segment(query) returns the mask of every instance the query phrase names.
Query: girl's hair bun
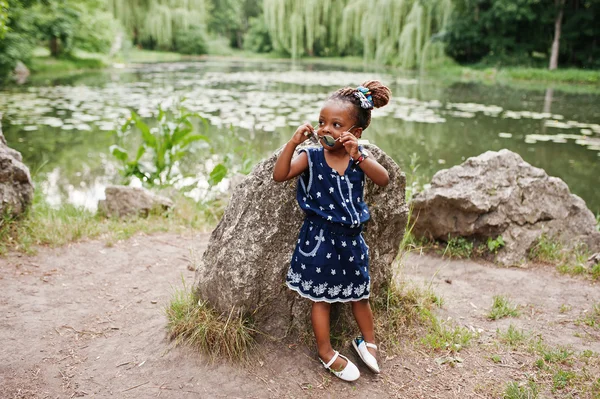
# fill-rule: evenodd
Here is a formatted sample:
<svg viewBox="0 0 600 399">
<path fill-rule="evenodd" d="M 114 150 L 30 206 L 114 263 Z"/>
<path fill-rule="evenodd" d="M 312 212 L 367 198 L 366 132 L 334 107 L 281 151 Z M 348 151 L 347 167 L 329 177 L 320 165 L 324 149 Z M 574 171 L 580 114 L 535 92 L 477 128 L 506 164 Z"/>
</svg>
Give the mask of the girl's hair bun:
<svg viewBox="0 0 600 399">
<path fill-rule="evenodd" d="M 384 106 L 388 104 L 390 100 L 391 96 L 391 90 L 387 87 L 377 80 L 370 80 L 362 83 L 362 85 L 370 90 L 373 101 L 374 108 L 379 108 Z"/>
</svg>

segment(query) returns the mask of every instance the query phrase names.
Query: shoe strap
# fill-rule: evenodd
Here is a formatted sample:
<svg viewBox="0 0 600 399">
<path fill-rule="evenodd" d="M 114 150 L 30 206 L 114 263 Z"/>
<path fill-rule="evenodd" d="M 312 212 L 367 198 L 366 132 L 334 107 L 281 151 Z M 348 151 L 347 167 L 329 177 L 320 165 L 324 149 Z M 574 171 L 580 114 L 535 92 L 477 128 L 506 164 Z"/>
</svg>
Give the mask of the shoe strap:
<svg viewBox="0 0 600 399">
<path fill-rule="evenodd" d="M 369 343 L 365 341 L 364 340 L 366 347 L 371 348 L 377 350 L 377 345 L 373 344 L 374 343 Z"/>
<path fill-rule="evenodd" d="M 328 370 L 330 367 L 335 361 L 338 357 L 339 356 L 339 352 L 338 351 L 334 351 L 334 355 L 326 365 L 325 363 L 325 366 Z"/>
</svg>

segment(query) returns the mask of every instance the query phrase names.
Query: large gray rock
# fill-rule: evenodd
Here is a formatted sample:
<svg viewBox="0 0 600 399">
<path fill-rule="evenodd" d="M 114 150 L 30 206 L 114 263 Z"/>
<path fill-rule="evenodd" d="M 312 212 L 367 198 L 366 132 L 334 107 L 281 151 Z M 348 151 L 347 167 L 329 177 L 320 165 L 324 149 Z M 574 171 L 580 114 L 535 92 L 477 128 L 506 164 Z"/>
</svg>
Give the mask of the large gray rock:
<svg viewBox="0 0 600 399">
<path fill-rule="evenodd" d="M 8 147 L 2 132 L 0 123 L 0 215 L 10 213 L 13 217 L 23 213 L 32 202 L 34 189 L 29 170 L 26 165 L 22 163 L 22 157 L 20 153 Z M 0 112 L 0 122 L 2 118 L 2 114 Z"/>
<path fill-rule="evenodd" d="M 447 240 L 449 235 L 483 239 L 502 235 L 506 245 L 498 252 L 496 260 L 503 265 L 513 265 L 525 261 L 530 248 L 543 233 L 570 246 L 585 242 L 590 250 L 600 250 L 600 232 L 595 230 L 596 219 L 580 197 L 570 193 L 568 186 L 561 179 L 548 176 L 544 170 L 531 166 L 515 153 L 504 149 L 498 152 L 489 151 L 479 156 L 467 159 L 463 164 L 439 172 L 434 175 L 430 188 L 415 196 L 412 202 L 415 225 L 413 231 L 417 236 Z"/>
<path fill-rule="evenodd" d="M 122 186 L 108 186 L 105 190 L 105 195 L 106 199 L 98 201 L 98 212 L 109 217 L 135 217 L 140 216 L 145 217 L 152 212 L 162 212 L 172 207 L 173 205 L 172 201 L 168 198 L 154 194 L 146 189 L 142 188 Z"/>
<path fill-rule="evenodd" d="M 305 332 L 310 326 L 310 301 L 300 297 L 285 286 L 285 279 L 291 257 L 303 219 L 303 214 L 296 201 L 297 178 L 284 183 L 273 182 L 272 173 L 278 152 L 266 160 L 258 164 L 247 178 L 235 188 L 228 206 L 219 224 L 212 233 L 208 247 L 196 272 L 196 288 L 199 295 L 219 311 L 229 314 L 232 309 L 251 314 L 259 329 L 276 337 L 282 337 L 292 329 Z M 366 145 L 370 152 L 389 171 L 390 183 L 386 188 L 381 188 L 368 181 L 365 190 L 365 197 L 370 207 L 371 218 L 365 229 L 365 238 L 370 247 L 372 297 L 382 294 L 382 287 L 391 281 L 392 275 L 391 264 L 397 254 L 406 224 L 408 209 L 404 201 L 405 177 L 393 160 L 375 146 Z"/>
</svg>

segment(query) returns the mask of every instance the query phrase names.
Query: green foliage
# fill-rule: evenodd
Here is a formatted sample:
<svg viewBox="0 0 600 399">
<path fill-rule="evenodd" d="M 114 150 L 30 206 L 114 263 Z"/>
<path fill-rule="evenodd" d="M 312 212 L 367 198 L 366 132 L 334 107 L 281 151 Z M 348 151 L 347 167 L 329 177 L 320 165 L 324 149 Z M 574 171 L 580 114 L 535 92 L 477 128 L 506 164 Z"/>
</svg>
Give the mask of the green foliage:
<svg viewBox="0 0 600 399">
<path fill-rule="evenodd" d="M 200 25 L 195 25 L 178 33 L 174 38 L 174 43 L 173 50 L 183 54 L 205 54 L 208 52 L 208 48 L 206 32 L 204 27 Z"/>
<path fill-rule="evenodd" d="M 273 49 L 268 29 L 262 17 L 258 17 L 249 19 L 249 28 L 244 37 L 244 49 L 257 53 L 267 53 L 272 51 Z"/>
<path fill-rule="evenodd" d="M 511 323 L 508 328 L 504 333 L 499 330 L 496 331 L 501 341 L 512 347 L 516 347 L 524 342 L 528 337 L 526 333 L 522 330 L 517 330 Z"/>
<path fill-rule="evenodd" d="M 121 23 L 132 37 L 135 44 L 154 49 L 173 50 L 175 38 L 192 27 L 202 27 L 206 26 L 209 8 L 206 0 L 108 0 L 108 8 Z"/>
<path fill-rule="evenodd" d="M 519 312 L 517 306 L 511 304 L 509 300 L 502 296 L 497 295 L 493 297 L 493 303 L 492 308 L 487 317 L 491 320 L 495 320 L 506 317 L 519 317 Z"/>
<path fill-rule="evenodd" d="M 8 20 L 9 22 L 8 13 L 8 8 L 9 6 L 7 1 L 5 0 L 0 0 L 0 40 L 4 38 L 4 36 L 8 30 Z"/>
<path fill-rule="evenodd" d="M 465 0 L 452 0 L 455 6 L 444 37 L 447 43 L 447 53 L 459 62 L 483 62 L 496 65 L 547 66 L 554 33 L 554 24 L 559 9 L 537 0 L 483 0 L 479 1 Z M 600 14 L 600 3 L 595 0 L 566 0 L 564 10 L 559 58 L 559 65 L 570 65 L 580 67 L 597 68 L 600 63 L 600 49 L 594 43 L 594 37 L 600 36 L 600 28 L 593 16 Z"/>
<path fill-rule="evenodd" d="M 551 238 L 544 232 L 539 238 L 529 253 L 529 258 L 537 261 L 550 263 L 559 260 L 561 256 L 562 246 L 558 241 Z"/>
<path fill-rule="evenodd" d="M 165 111 L 159 105 L 156 120 L 156 126 L 151 128 L 133 111 L 130 117 L 115 134 L 121 140 L 132 131 L 134 127 L 142 142 L 132 156 L 127 150 L 116 144 L 109 149 L 113 155 L 122 165 L 121 173 L 126 179 L 137 177 L 146 185 L 166 185 L 171 184 L 182 177 L 180 173 L 173 177 L 173 171 L 188 153 L 191 144 L 198 141 L 210 142 L 206 135 L 196 133 L 191 118 L 196 118 L 201 121 L 204 130 L 208 131 L 208 122 L 198 114 L 190 112 L 180 104 L 172 110 Z M 222 164 L 218 164 L 211 174 L 210 184 L 214 185 L 219 183 L 227 173 Z M 143 162 L 147 158 L 149 162 Z"/>
<path fill-rule="evenodd" d="M 449 235 L 446 248 L 442 254 L 447 255 L 452 258 L 454 257 L 459 258 L 470 258 L 473 252 L 474 243 L 463 237 L 452 237 Z"/>
<path fill-rule="evenodd" d="M 538 398 L 539 390 L 536 383 L 530 380 L 526 385 L 522 385 L 516 382 L 509 382 L 506 386 L 502 399 L 534 399 Z"/>
<path fill-rule="evenodd" d="M 492 239 L 491 237 L 488 238 L 487 243 L 488 250 L 492 253 L 497 253 L 498 249 L 499 249 L 505 245 L 504 241 L 501 235 L 499 235 L 496 239 Z"/>
<path fill-rule="evenodd" d="M 577 376 L 574 372 L 562 370 L 558 370 L 553 376 L 553 386 L 555 390 L 562 389 L 564 389 L 569 383 L 572 380 Z"/>
</svg>

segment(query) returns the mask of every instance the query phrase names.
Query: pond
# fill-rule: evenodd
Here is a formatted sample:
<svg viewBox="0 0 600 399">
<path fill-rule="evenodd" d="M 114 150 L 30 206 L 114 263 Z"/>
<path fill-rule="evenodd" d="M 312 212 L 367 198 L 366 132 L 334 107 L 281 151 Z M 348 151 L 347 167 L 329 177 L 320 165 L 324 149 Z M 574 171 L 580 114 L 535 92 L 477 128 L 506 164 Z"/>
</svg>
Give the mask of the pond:
<svg viewBox="0 0 600 399">
<path fill-rule="evenodd" d="M 600 197 L 596 194 L 600 179 L 600 94 L 576 94 L 550 89 L 517 89 L 499 85 L 479 84 L 378 70 L 368 70 L 314 63 L 297 63 L 282 61 L 224 61 L 211 59 L 204 61 L 144 65 L 46 80 L 21 87 L 0 89 L 0 105 L 4 133 L 10 145 L 22 153 L 38 185 L 49 202 L 55 204 L 65 201 L 94 209 L 106 185 L 119 182 L 117 166 L 109 151 L 116 138 L 110 132 L 119 127 L 133 109 L 144 117 L 150 117 L 159 104 L 177 99 L 209 120 L 211 127 L 210 135 L 215 144 L 208 149 L 199 143 L 189 161 L 180 168 L 206 174 L 207 166 L 226 158 L 234 169 L 247 170 L 247 165 L 266 157 L 287 141 L 299 124 L 307 120 L 316 124 L 321 104 L 328 94 L 340 87 L 357 85 L 365 80 L 379 79 L 391 88 L 394 97 L 388 106 L 374 111 L 372 124 L 362 137 L 382 148 L 405 170 L 418 163 L 416 177 L 424 184 L 439 170 L 459 164 L 467 158 L 491 150 L 506 148 L 518 153 L 528 162 L 566 181 L 572 192 L 582 197 L 594 213 L 600 213 Z"/>
</svg>

